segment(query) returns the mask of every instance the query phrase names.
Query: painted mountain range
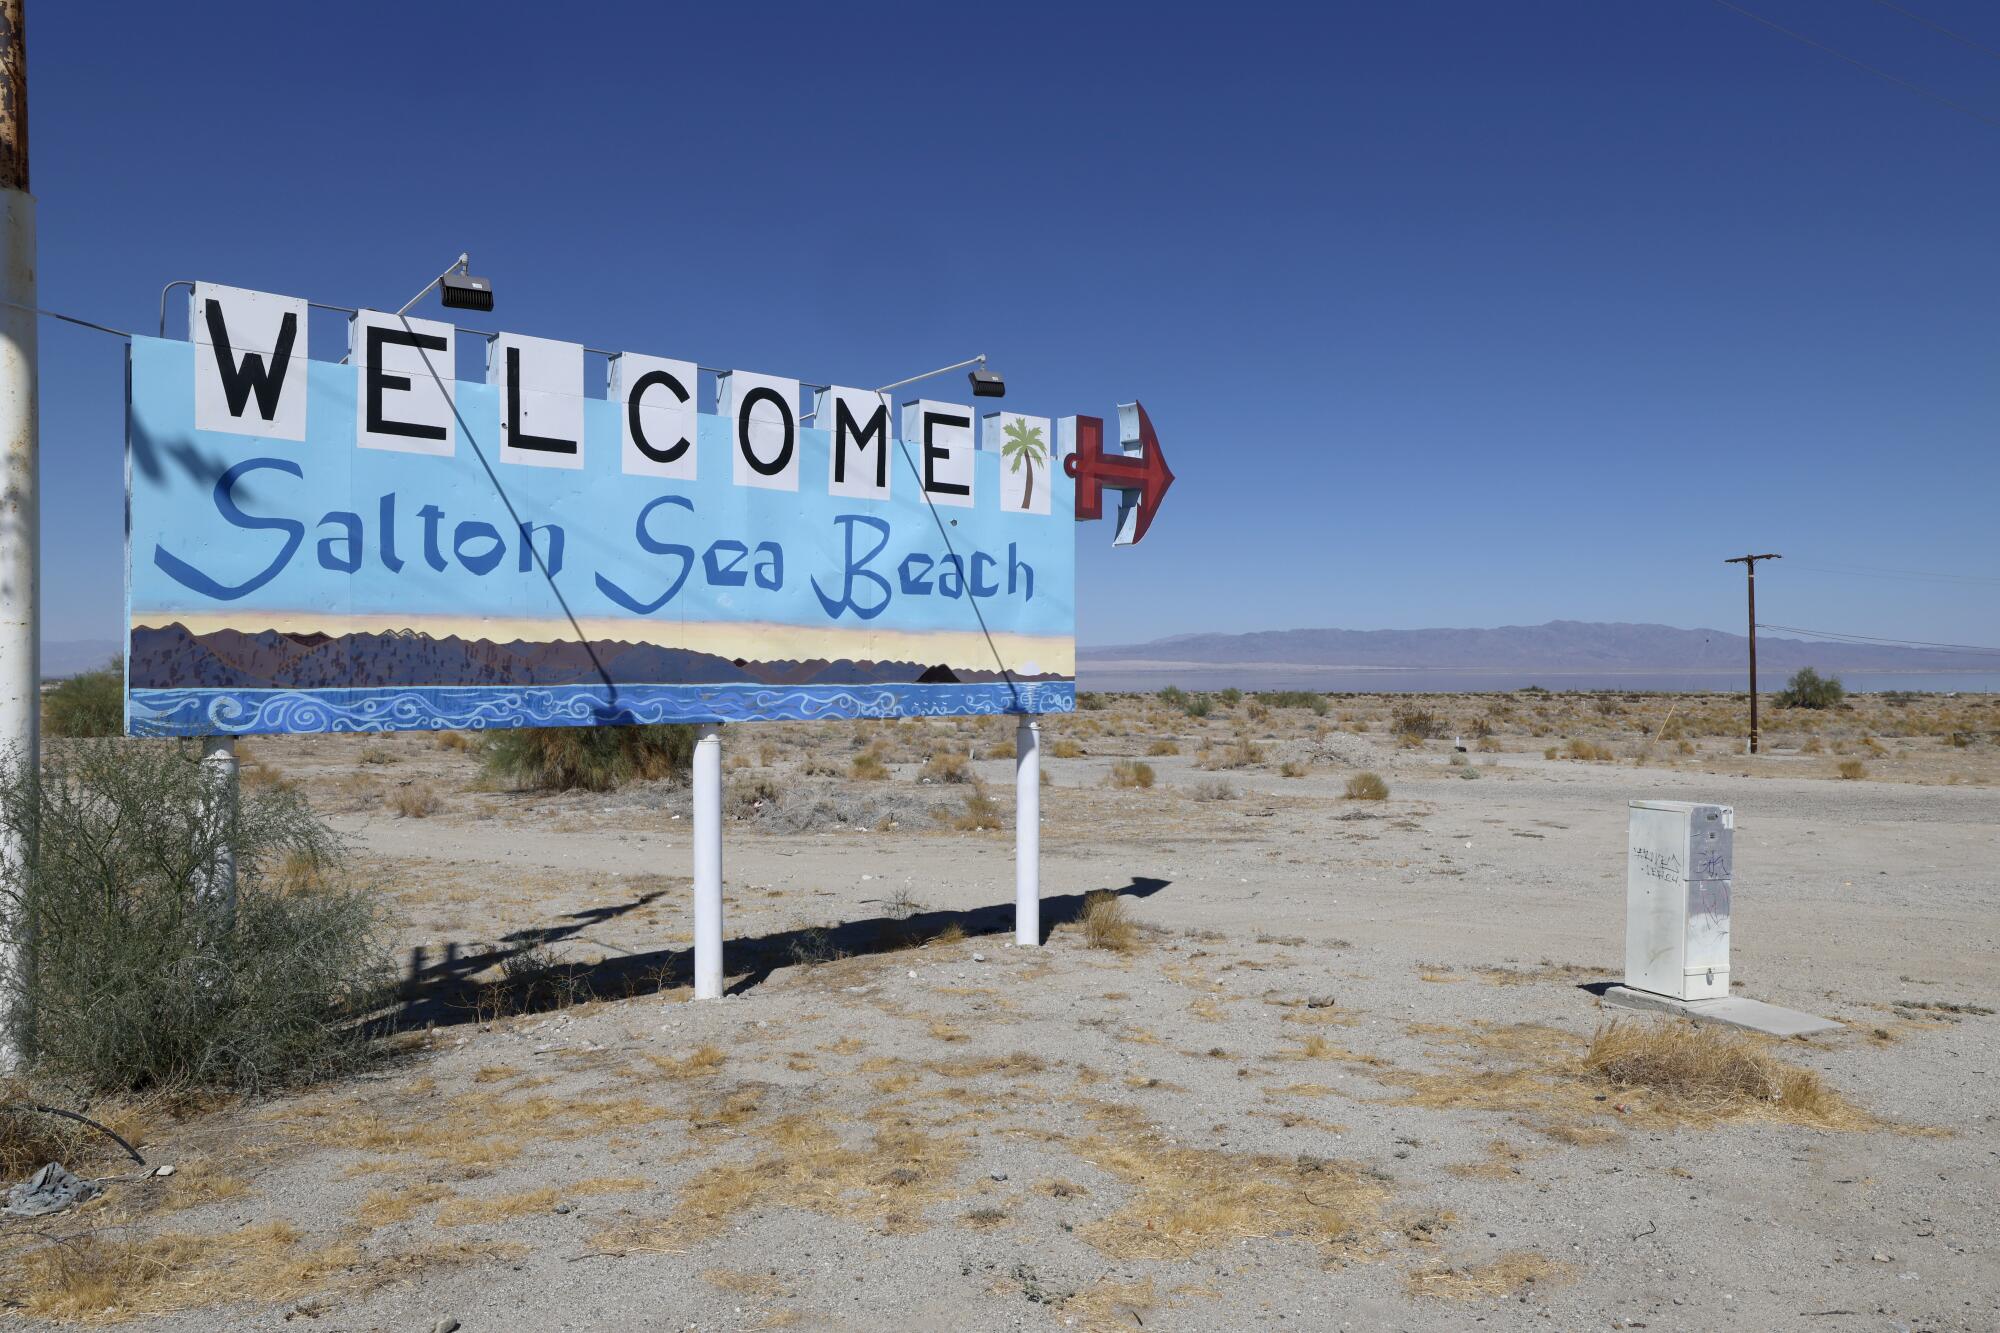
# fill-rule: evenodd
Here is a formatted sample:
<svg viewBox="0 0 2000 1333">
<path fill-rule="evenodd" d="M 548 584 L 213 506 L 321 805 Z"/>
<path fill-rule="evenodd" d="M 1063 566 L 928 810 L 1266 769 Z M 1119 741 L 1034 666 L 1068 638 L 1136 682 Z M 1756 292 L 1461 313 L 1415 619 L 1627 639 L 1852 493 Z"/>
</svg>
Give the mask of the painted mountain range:
<svg viewBox="0 0 2000 1333">
<path fill-rule="evenodd" d="M 197 635 L 178 624 L 133 628 L 129 656 L 130 684 L 134 689 L 314 689 L 392 686 L 546 686 L 599 684 L 708 684 L 827 685 L 980 683 L 1010 678 L 997 671 L 976 671 L 922 662 L 817 659 L 758 662 L 625 641 L 494 642 L 407 632 L 344 634 L 218 631 Z M 1016 674 L 1014 680 L 1067 680 L 1064 676 Z"/>
</svg>

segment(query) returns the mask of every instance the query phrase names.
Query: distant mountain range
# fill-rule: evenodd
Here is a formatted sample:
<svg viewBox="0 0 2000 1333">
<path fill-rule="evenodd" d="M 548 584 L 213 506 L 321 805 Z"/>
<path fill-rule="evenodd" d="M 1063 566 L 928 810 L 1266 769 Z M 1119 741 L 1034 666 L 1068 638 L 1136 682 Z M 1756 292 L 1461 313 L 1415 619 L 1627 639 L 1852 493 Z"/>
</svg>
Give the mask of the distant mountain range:
<svg viewBox="0 0 2000 1333">
<path fill-rule="evenodd" d="M 1747 637 L 1714 629 L 1682 629 L 1663 625 L 1554 621 L 1541 625 L 1486 628 L 1399 630 L 1298 629 L 1237 634 L 1189 634 L 1139 644 L 1079 649 L 1079 668 L 1099 670 L 1160 666 L 1333 668 L 1496 671 L 1696 673 L 1736 669 L 1747 661 Z M 1890 671 L 2000 671 L 2000 655 L 1819 642 L 1759 633 L 1759 670 L 1768 678 L 1809 665 L 1821 670 Z"/>
</svg>

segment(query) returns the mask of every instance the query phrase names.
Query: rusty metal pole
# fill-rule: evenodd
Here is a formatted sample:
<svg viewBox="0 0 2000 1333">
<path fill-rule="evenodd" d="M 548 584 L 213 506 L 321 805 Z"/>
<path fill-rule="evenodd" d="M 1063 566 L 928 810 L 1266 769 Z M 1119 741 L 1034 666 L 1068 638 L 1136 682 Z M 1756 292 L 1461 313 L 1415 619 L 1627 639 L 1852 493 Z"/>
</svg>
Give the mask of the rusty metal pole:
<svg viewBox="0 0 2000 1333">
<path fill-rule="evenodd" d="M 0 302 L 0 348 L 0 451 L 4 451 L 4 475 L 0 475 L 0 752 L 32 774 L 38 771 L 40 695 L 39 618 L 37 339 L 37 297 L 35 209 L 29 186 L 28 94 L 23 0 L 0 0 Z M 17 1066 L 29 1044 L 29 1015 L 11 1011 L 32 961 L 24 916 L 17 916 L 0 939 L 0 1003 L 10 1010 L 0 1025 L 0 1069 Z M 10 839 L 0 846 L 0 859 L 19 869 L 31 849 Z M 26 874 L 16 873 L 15 885 L 26 886 Z"/>
<path fill-rule="evenodd" d="M 1725 563 L 1742 563 L 1746 568 L 1748 600 L 1749 714 L 1749 754 L 1759 753 L 1758 695 L 1756 651 L 1756 626 L 1754 576 L 1755 563 L 1760 560 L 1769 560 L 1783 558 L 1779 554 L 1766 553 L 1726 559 Z"/>
</svg>

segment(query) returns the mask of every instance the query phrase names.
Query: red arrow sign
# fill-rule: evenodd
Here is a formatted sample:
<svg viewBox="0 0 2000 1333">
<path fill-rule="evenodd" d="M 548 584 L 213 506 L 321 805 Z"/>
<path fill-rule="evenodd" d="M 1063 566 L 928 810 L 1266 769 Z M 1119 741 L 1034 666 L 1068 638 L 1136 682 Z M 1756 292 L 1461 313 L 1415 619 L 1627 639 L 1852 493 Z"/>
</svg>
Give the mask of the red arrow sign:
<svg viewBox="0 0 2000 1333">
<path fill-rule="evenodd" d="M 1128 543 L 1136 543 L 1144 537 L 1173 479 L 1144 406 L 1134 402 L 1128 410 L 1121 404 L 1121 432 L 1125 453 L 1113 454 L 1103 450 L 1103 420 L 1095 417 L 1075 417 L 1075 450 L 1062 461 L 1066 473 L 1075 480 L 1075 516 L 1078 522 L 1102 517 L 1102 489 L 1136 492 L 1136 519 Z M 1119 543 L 1128 541 L 1121 533 Z"/>
</svg>

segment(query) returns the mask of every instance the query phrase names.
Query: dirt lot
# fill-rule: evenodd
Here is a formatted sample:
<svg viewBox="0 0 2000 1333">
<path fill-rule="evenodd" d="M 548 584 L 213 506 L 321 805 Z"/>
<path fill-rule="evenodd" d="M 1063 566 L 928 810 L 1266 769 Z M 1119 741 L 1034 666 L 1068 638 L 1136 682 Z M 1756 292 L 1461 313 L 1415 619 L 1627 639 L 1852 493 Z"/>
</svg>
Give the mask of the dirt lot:
<svg viewBox="0 0 2000 1333">
<path fill-rule="evenodd" d="M 395 904 L 405 985 L 399 1053 L 363 1080 L 146 1123 L 146 1155 L 176 1175 L 113 1181 L 106 1197 L 29 1235 L 9 1224 L 0 1285 L 14 1317 L 162 1328 L 487 1329 L 1461 1328 L 1990 1329 L 2000 1325 L 1998 1138 L 2000 699 L 1864 699 L 1845 711 L 1767 718 L 1767 755 L 1741 754 L 1739 706 L 1726 698 L 1523 695 L 1330 699 L 1322 707 L 1118 697 L 1045 725 L 1044 948 L 1012 947 L 1011 722 L 732 727 L 726 734 L 729 999 L 690 1004 L 687 796 L 669 783 L 559 796 L 505 791 L 459 737 L 307 738 L 246 742 L 247 780 L 300 782 L 353 840 L 357 864 Z M 1650 796 L 1724 801 L 1738 810 L 1734 971 L 1743 993 L 1839 1019 L 1840 1033 L 1744 1049 L 1820 1076 L 1779 1097 L 1716 1097 L 1640 1078 L 1598 1034 L 1615 1017 L 1644 1031 L 1674 1026 L 1601 1008 L 1585 984 L 1615 977 L 1622 957 L 1625 801 Z M 1387 800 L 1345 795 L 1363 770 L 1386 780 Z"/>
</svg>

